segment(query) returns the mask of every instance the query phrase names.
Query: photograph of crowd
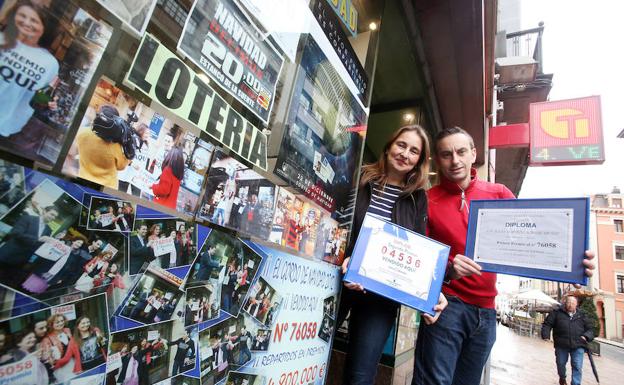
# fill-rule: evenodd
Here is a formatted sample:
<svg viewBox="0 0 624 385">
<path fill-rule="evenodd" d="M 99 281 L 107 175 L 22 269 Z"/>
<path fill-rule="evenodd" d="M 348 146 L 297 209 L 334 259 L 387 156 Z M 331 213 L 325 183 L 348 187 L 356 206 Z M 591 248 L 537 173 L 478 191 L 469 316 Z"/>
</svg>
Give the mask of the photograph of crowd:
<svg viewBox="0 0 624 385">
<path fill-rule="evenodd" d="M 263 239 L 268 239 L 272 228 L 275 186 L 250 168 L 222 152 L 217 150 L 214 154 L 214 158 L 208 176 L 208 180 L 198 215 L 200 219 L 242 232 Z"/>
<path fill-rule="evenodd" d="M 143 218 L 139 216 L 134 223 L 134 230 L 130 235 L 130 249 L 129 253 L 130 273 L 137 274 L 145 262 L 154 266 L 165 269 L 189 265 L 195 257 L 197 237 L 194 223 L 177 218 L 168 217 L 164 218 Z"/>
<path fill-rule="evenodd" d="M 109 334 L 105 295 L 96 295 L 81 300 L 38 311 L 0 322 L 0 362 L 4 375 L 2 380 L 12 384 L 12 376 L 16 382 L 19 375 L 19 383 L 41 385 L 63 383 L 83 373 L 106 363 Z M 12 366 L 18 367 L 31 367 L 28 371 L 15 370 Z"/>
<path fill-rule="evenodd" d="M 135 217 L 136 205 L 132 202 L 115 199 L 91 196 L 89 207 L 87 228 L 91 230 L 127 232 L 131 231 L 134 224 Z"/>
<path fill-rule="evenodd" d="M 230 371 L 228 374 L 227 379 L 224 385 L 265 385 L 265 377 L 255 374 Z"/>
<path fill-rule="evenodd" d="M 177 211 L 189 214 L 194 214 L 199 198 L 203 178 L 209 166 L 214 146 L 198 138 L 198 132 L 190 131 L 175 124 L 169 119 L 136 100 L 104 78 L 99 80 L 63 166 L 63 172 L 71 176 L 77 176 L 108 187 L 149 200 Z"/>
<path fill-rule="evenodd" d="M 184 292 L 181 288 L 183 280 L 165 270 L 155 267 L 149 266 L 140 277 L 135 286 L 131 289 L 126 301 L 121 310 L 120 315 L 138 322 L 146 324 L 168 320 L 175 318 L 182 318 L 184 307 Z"/>
<path fill-rule="evenodd" d="M 22 1 L 6 0 L 0 9 L 0 39 L 3 43 L 0 49 L 0 69 L 4 80 L 0 85 L 0 148 L 26 158 L 50 165 L 56 162 L 66 135 L 77 111 L 80 101 L 88 86 L 112 33 L 109 26 L 98 21 L 73 3 L 62 0 L 36 1 L 28 0 Z M 34 28 L 19 21 L 25 19 L 30 20 Z"/>
<path fill-rule="evenodd" d="M 194 262 L 187 278 L 187 283 L 192 285 L 197 282 L 211 282 L 215 288 L 220 285 L 221 297 L 220 309 L 234 316 L 238 315 L 251 283 L 257 274 L 262 257 L 246 245 L 239 239 L 226 233 L 213 229 L 200 250 Z"/>
<path fill-rule="evenodd" d="M 199 332 L 199 337 L 202 385 L 210 384 L 214 385 L 222 381 L 230 371 L 244 365 L 253 358 L 251 350 L 266 350 L 268 346 L 268 338 L 265 346 L 261 346 L 265 341 L 255 343 L 259 347 L 264 347 L 265 349 L 254 349 L 254 340 L 258 342 L 258 336 L 266 336 L 266 330 L 260 329 L 247 315 L 242 315 L 236 318 L 230 318 Z"/>
<path fill-rule="evenodd" d="M 98 0 L 96 1 L 118 18 L 124 23 L 129 26 L 134 33 L 138 35 L 142 35 L 146 29 L 157 1 L 158 0 L 134 0 L 130 2 L 122 0 Z"/>
<path fill-rule="evenodd" d="M 337 304 L 336 303 L 336 296 L 331 296 L 324 299 L 324 307 L 323 311 L 324 315 L 328 315 L 330 317 L 335 318 Z"/>
<path fill-rule="evenodd" d="M 186 287 L 185 326 L 195 325 L 218 317 L 220 313 L 220 285 L 213 286 L 213 283 L 206 283 L 202 285 L 191 287 Z"/>
<path fill-rule="evenodd" d="M 196 360 L 197 348 L 197 330 L 185 329 L 180 321 L 174 320 L 147 325 L 118 332 L 111 334 L 110 353 L 107 368 L 107 385 L 146 385 L 153 384 L 194 368 Z"/>
<path fill-rule="evenodd" d="M 272 286 L 268 284 L 264 278 L 260 277 L 250 290 L 248 298 L 243 308 L 251 317 L 266 327 L 270 327 L 277 318 L 277 315 L 280 309 L 280 305 L 282 301 L 281 297 Z"/>
<path fill-rule="evenodd" d="M 323 228 L 323 232 L 327 231 L 329 235 L 325 244 L 325 248 L 322 259 L 326 262 L 340 266 L 345 258 L 345 254 L 348 234 L 349 234 L 349 229 L 336 226 L 336 222 L 332 220 L 332 223 Z"/>
<path fill-rule="evenodd" d="M 13 163 L 4 161 L 0 159 L 0 216 L 4 215 L 7 211 L 21 200 L 25 195 L 24 167 Z"/>
</svg>

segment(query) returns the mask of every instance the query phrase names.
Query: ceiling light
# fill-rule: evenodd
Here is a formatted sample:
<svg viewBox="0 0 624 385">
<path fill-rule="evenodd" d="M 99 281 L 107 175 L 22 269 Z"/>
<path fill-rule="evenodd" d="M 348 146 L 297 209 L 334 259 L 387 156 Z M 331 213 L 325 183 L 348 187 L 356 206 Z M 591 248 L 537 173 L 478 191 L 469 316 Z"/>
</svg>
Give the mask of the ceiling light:
<svg viewBox="0 0 624 385">
<path fill-rule="evenodd" d="M 369 29 L 372 31 L 378 30 L 377 29 L 378 27 L 376 23 L 375 22 L 371 22 L 369 25 Z"/>
<path fill-rule="evenodd" d="M 403 120 L 407 122 L 409 122 L 413 121 L 415 117 L 414 114 L 410 113 L 405 113 L 403 116 Z"/>
</svg>

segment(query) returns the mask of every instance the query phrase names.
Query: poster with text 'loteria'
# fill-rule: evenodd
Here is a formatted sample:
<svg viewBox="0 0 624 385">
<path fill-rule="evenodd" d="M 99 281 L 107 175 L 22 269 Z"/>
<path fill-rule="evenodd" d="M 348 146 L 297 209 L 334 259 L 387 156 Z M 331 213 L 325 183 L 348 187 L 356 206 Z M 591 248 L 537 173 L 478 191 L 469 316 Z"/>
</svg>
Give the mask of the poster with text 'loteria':
<svg viewBox="0 0 624 385">
<path fill-rule="evenodd" d="M 202 383 L 216 384 L 233 382 L 241 378 L 249 383 L 268 384 L 286 383 L 323 384 L 327 371 L 327 364 L 331 349 L 331 340 L 335 326 L 337 296 L 340 286 L 340 276 L 338 268 L 327 264 L 310 261 L 248 242 L 249 246 L 266 259 L 259 277 L 253 282 L 246 299 L 238 316 L 218 320 L 199 332 L 200 358 L 200 367 Z"/>
</svg>

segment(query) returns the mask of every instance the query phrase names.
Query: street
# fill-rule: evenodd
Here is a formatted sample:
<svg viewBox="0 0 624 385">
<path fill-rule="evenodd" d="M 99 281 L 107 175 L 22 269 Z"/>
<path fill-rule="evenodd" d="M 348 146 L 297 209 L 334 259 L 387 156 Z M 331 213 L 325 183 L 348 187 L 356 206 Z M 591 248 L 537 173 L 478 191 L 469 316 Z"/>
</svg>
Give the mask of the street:
<svg viewBox="0 0 624 385">
<path fill-rule="evenodd" d="M 554 349 L 552 341 L 544 341 L 540 339 L 520 336 L 505 326 L 499 325 L 497 329 L 497 340 L 493 348 L 491 356 L 491 385 L 527 385 L 531 384 L 548 385 L 558 385 L 558 378 L 555 362 Z M 601 356 L 593 356 L 595 361 L 601 384 L 611 385 L 622 384 L 622 373 L 624 373 L 624 349 L 601 343 Z M 588 358 L 585 354 L 583 368 L 583 384 L 598 384 L 593 375 Z M 570 382 L 571 368 L 568 363 L 567 377 L 568 385 Z"/>
</svg>

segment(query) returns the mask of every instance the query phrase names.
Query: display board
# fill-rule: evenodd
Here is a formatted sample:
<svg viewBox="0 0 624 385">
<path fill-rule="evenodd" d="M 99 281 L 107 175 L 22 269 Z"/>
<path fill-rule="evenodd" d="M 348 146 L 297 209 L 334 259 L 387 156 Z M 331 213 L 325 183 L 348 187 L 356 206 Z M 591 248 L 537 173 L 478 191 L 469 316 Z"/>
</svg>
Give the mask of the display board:
<svg viewBox="0 0 624 385">
<path fill-rule="evenodd" d="M 115 0 L 0 1 L 0 116 L 0 376 L 5 384 L 71 385 L 130 384 L 189 385 L 299 383 L 322 385 L 326 379 L 341 286 L 340 270 L 350 226 L 350 212 L 368 116 L 358 89 L 306 1 L 197 0 L 192 2 L 146 0 L 131 2 Z M 269 159 L 269 140 L 281 147 L 277 159 Z"/>
</svg>

